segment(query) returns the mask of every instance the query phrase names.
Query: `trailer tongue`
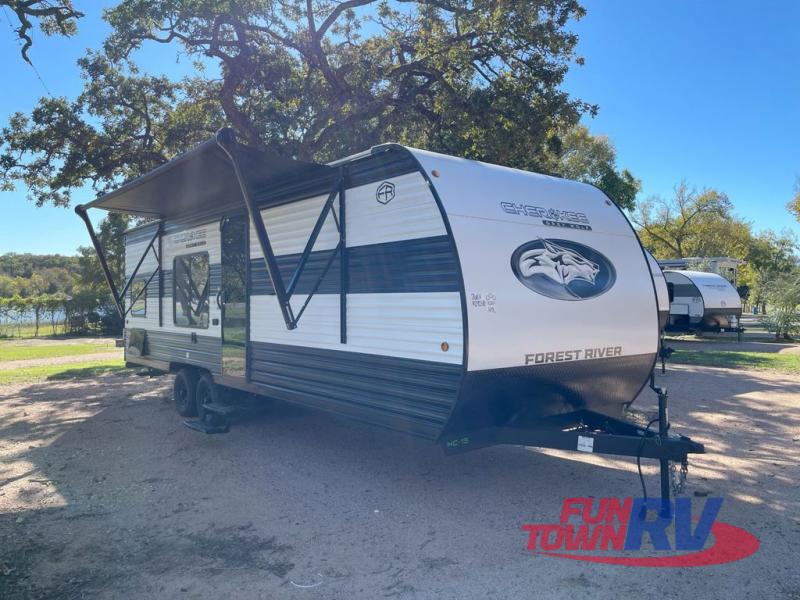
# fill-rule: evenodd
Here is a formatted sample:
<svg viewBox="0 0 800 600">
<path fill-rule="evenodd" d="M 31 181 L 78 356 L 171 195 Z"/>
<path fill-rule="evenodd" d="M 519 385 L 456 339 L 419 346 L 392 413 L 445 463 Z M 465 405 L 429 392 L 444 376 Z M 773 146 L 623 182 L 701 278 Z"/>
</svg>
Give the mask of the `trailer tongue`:
<svg viewBox="0 0 800 600">
<path fill-rule="evenodd" d="M 517 444 L 660 460 L 663 497 L 668 498 L 670 466 L 704 450 L 702 444 L 669 433 L 666 392 L 653 384 L 652 375 L 659 348 L 659 313 L 654 282 L 643 248 L 621 211 L 596 187 L 389 144 L 325 165 L 303 162 L 242 146 L 230 130 L 222 130 L 210 141 L 76 210 L 86 224 L 126 329 L 126 360 L 155 371 L 176 373 L 174 399 L 189 428 L 207 433 L 226 433 L 232 410 L 223 400 L 231 389 L 316 408 L 436 441 L 450 454 L 497 444 Z M 152 218 L 126 234 L 126 285 L 118 288 L 86 211 L 91 207 Z M 659 417 L 645 426 L 625 419 L 626 410 L 648 383 L 659 398 Z"/>
</svg>

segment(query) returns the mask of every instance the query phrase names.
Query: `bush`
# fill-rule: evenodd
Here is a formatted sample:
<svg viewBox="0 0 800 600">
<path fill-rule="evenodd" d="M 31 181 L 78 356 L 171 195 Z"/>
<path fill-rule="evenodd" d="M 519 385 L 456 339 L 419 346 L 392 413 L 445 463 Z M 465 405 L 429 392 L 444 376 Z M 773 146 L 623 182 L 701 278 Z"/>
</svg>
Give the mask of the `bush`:
<svg viewBox="0 0 800 600">
<path fill-rule="evenodd" d="M 768 294 L 768 300 L 770 307 L 770 314 L 765 318 L 764 322 L 768 330 L 775 333 L 776 338 L 790 339 L 800 333 L 800 315 L 796 309 L 800 301 L 800 274 L 797 270 L 780 276 L 773 283 Z"/>
</svg>

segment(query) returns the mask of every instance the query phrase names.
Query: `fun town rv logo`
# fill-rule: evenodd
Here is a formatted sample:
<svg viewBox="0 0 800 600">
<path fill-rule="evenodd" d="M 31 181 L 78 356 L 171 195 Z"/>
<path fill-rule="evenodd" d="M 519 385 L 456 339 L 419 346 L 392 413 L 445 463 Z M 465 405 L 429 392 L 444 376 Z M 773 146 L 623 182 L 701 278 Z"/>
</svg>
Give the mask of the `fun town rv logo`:
<svg viewBox="0 0 800 600">
<path fill-rule="evenodd" d="M 512 270 L 521 283 L 535 292 L 554 299 L 575 301 L 588 299 L 600 295 L 612 287 L 616 279 L 616 272 L 610 261 L 603 255 L 590 247 L 569 240 L 540 238 L 522 245 L 513 252 L 511 259 Z"/>
<path fill-rule="evenodd" d="M 521 529 L 528 534 L 527 549 L 541 555 L 572 560 L 636 567 L 684 567 L 707 566 L 738 561 L 755 553 L 759 547 L 759 540 L 749 532 L 716 519 L 723 502 L 723 498 L 707 498 L 698 517 L 692 517 L 692 498 L 678 498 L 669 504 L 669 512 L 662 511 L 662 499 L 626 498 L 590 498 L 569 498 L 564 501 L 559 522 L 552 524 L 524 524 Z M 642 549 L 648 540 L 648 549 Z"/>
</svg>

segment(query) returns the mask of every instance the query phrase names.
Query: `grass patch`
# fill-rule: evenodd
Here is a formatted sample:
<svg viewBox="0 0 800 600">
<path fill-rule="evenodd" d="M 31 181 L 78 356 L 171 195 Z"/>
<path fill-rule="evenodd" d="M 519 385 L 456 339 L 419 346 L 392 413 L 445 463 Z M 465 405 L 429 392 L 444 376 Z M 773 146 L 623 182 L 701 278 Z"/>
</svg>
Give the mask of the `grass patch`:
<svg viewBox="0 0 800 600">
<path fill-rule="evenodd" d="M 101 343 L 93 343 L 38 345 L 4 344 L 0 345 L 0 361 L 8 361 L 73 356 L 85 354 L 92 354 L 115 350 L 115 345 L 113 341 Z"/>
<path fill-rule="evenodd" d="M 19 325 L 9 323 L 0 326 L 0 338 L 16 339 L 29 338 L 36 339 L 35 335 L 36 331 L 35 325 L 31 323 L 26 323 Z M 56 333 L 54 334 L 51 323 L 42 321 L 39 327 L 39 338 L 46 337 L 50 337 L 64 332 L 64 327 L 63 322 L 56 323 Z"/>
<path fill-rule="evenodd" d="M 675 352 L 670 360 L 675 363 L 728 368 L 741 368 L 772 371 L 795 374 L 800 373 L 800 354 L 749 352 L 744 351 L 688 350 L 679 349 Z"/>
<path fill-rule="evenodd" d="M 114 359 L 82 362 L 57 365 L 48 365 L 0 371 L 0 385 L 23 382 L 50 381 L 89 378 L 106 374 L 123 372 L 128 370 L 125 366 L 124 359 Z"/>
</svg>

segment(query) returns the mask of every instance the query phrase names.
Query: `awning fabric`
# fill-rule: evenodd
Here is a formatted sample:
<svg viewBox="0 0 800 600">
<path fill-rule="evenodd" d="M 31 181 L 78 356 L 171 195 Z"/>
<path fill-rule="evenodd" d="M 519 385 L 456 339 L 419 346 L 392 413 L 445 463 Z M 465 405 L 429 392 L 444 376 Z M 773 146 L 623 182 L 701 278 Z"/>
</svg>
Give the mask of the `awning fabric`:
<svg viewBox="0 0 800 600">
<path fill-rule="evenodd" d="M 335 169 L 325 165 L 300 161 L 252 148 L 235 141 L 232 130 L 223 129 L 214 137 L 148 173 L 127 183 L 87 204 L 83 208 L 98 208 L 113 212 L 122 212 L 139 216 L 166 219 L 185 216 L 206 211 L 243 207 L 243 200 L 232 162 L 217 140 L 223 139 L 226 147 L 231 151 L 250 190 L 264 190 L 282 185 L 291 180 L 301 181 L 335 176 Z"/>
</svg>

